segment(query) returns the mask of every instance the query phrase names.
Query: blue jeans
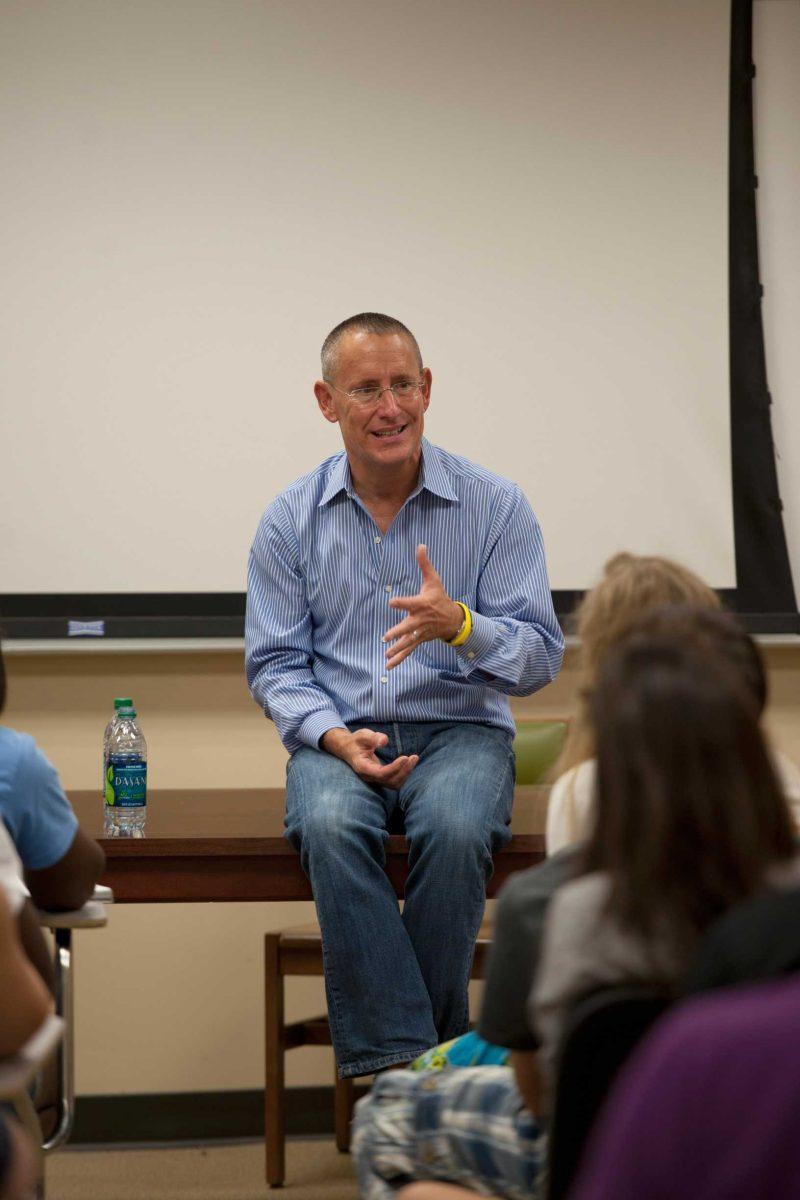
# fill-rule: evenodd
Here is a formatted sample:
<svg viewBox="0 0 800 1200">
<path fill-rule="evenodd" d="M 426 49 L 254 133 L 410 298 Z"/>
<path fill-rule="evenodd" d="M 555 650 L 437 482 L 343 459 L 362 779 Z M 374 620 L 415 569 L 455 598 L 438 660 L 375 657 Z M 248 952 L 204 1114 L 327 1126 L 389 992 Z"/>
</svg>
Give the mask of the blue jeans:
<svg viewBox="0 0 800 1200">
<path fill-rule="evenodd" d="M 401 754 L 419 754 L 419 761 L 399 790 L 365 784 L 343 761 L 325 752 L 303 747 L 292 756 L 287 768 L 286 836 L 301 855 L 302 865 L 311 882 L 321 929 L 330 1026 L 340 1077 L 362 1075 L 412 1059 L 435 1044 L 463 1033 L 468 1025 L 468 984 L 475 941 L 485 906 L 485 884 L 492 871 L 492 854 L 508 842 L 514 782 L 514 760 L 510 733 L 495 727 L 473 723 L 370 724 L 390 740 L 377 754 L 386 763 Z M 384 870 L 387 826 L 396 809 L 401 811 L 410 852 L 403 914 Z"/>
</svg>

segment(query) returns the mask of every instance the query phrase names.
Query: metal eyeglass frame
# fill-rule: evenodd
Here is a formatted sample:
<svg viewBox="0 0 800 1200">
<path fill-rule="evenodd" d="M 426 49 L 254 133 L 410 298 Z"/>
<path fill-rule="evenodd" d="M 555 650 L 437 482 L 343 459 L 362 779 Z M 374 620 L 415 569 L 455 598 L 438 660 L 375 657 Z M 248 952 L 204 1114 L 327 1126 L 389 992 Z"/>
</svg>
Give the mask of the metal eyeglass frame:
<svg viewBox="0 0 800 1200">
<path fill-rule="evenodd" d="M 397 384 L 381 388 L 364 388 L 347 391 L 334 384 L 329 380 L 324 380 L 328 385 L 347 397 L 354 403 L 362 407 L 366 407 L 378 404 L 384 392 L 390 391 L 398 403 L 401 399 L 394 389 L 412 384 L 413 390 L 409 395 L 402 398 L 403 399 L 411 398 L 415 392 L 423 391 L 424 379 L 416 381 L 407 380 Z M 369 400 L 365 397 L 364 393 L 371 393 Z"/>
</svg>

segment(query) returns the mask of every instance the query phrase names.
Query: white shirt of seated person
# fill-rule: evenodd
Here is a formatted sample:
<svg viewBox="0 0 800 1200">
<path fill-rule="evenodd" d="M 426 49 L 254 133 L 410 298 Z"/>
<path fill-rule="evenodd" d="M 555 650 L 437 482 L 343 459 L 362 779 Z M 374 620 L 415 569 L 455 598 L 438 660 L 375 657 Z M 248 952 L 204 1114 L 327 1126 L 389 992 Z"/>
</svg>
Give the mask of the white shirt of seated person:
<svg viewBox="0 0 800 1200">
<path fill-rule="evenodd" d="M 546 851 L 549 856 L 566 847 L 582 840 L 588 835 L 596 780 L 596 761 L 590 758 L 567 771 L 556 780 L 551 789 L 548 804 L 546 823 Z M 780 751 L 773 748 L 771 752 L 772 763 L 789 805 L 796 828 L 800 834 L 800 768 Z"/>
<path fill-rule="evenodd" d="M 24 882 L 22 865 L 4 823 L 0 819 L 0 885 L 5 893 L 11 910 L 14 915 L 18 914 L 29 894 Z"/>
</svg>

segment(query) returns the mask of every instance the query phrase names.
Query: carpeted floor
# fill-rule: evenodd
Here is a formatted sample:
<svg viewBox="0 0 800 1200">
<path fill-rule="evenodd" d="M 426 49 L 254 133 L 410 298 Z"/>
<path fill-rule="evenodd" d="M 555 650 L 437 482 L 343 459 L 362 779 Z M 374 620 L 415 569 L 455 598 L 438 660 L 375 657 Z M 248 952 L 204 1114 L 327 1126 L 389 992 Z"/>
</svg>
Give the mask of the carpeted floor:
<svg viewBox="0 0 800 1200">
<path fill-rule="evenodd" d="M 46 1177 L 47 1200 L 265 1200 L 285 1196 L 287 1200 L 358 1200 L 350 1155 L 339 1154 L 330 1138 L 287 1141 L 287 1182 L 283 1189 L 269 1190 L 264 1180 L 264 1143 L 255 1142 L 170 1148 L 103 1150 L 66 1149 L 47 1160 Z"/>
</svg>

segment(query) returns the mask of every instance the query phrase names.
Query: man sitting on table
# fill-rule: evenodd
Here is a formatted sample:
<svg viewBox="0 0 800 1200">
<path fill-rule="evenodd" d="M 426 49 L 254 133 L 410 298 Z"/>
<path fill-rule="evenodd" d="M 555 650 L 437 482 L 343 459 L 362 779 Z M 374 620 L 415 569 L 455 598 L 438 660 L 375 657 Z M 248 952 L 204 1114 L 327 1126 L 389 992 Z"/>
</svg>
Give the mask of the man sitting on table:
<svg viewBox="0 0 800 1200">
<path fill-rule="evenodd" d="M 432 446 L 422 437 L 432 380 L 412 333 L 400 322 L 380 314 L 360 314 L 335 327 L 322 347 L 322 377 L 313 388 L 324 418 L 340 427 L 345 448 L 282 492 L 264 512 L 249 558 L 245 667 L 252 694 L 276 725 L 288 752 L 286 828 L 312 884 L 322 935 L 330 1024 L 340 1076 L 362 1075 L 407 1062 L 429 1047 L 467 1029 L 467 982 L 494 852 L 508 842 L 514 781 L 513 724 L 507 696 L 530 694 L 553 679 L 560 666 L 564 641 L 552 606 L 540 529 L 521 488 L 458 456 Z M 402 915 L 384 869 L 387 825 L 399 809 L 409 846 L 409 872 Z"/>
</svg>

